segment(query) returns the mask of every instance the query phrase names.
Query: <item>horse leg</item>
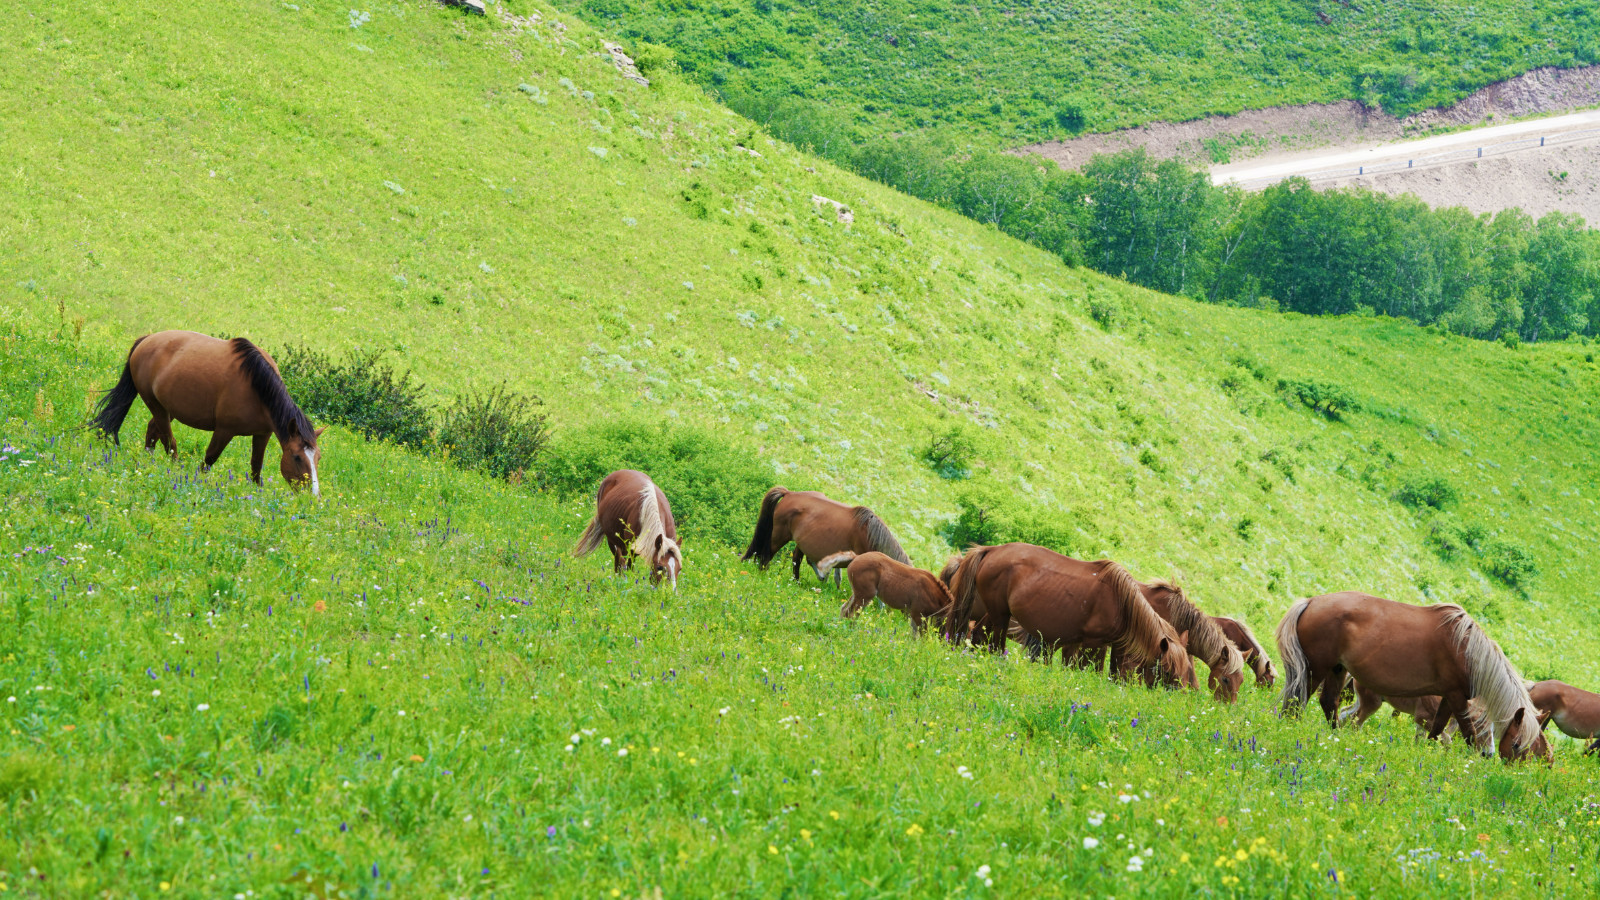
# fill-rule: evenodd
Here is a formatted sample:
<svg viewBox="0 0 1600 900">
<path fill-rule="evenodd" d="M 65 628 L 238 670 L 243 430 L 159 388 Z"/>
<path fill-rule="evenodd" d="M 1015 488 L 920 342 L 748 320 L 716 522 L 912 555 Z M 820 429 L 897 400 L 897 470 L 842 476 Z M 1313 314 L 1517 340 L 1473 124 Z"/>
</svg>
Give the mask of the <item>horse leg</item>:
<svg viewBox="0 0 1600 900">
<path fill-rule="evenodd" d="M 1339 703 L 1342 697 L 1344 684 L 1344 673 L 1342 669 L 1335 668 L 1324 678 L 1320 696 L 1320 703 L 1325 716 L 1328 720 L 1331 727 L 1338 728 L 1338 711 Z"/>
<path fill-rule="evenodd" d="M 804 553 L 797 544 L 794 549 L 792 555 L 792 576 L 794 580 L 799 580 L 799 570 L 804 557 Z"/>
<path fill-rule="evenodd" d="M 1354 712 L 1354 727 L 1359 728 L 1364 725 L 1365 721 L 1381 707 L 1384 701 L 1382 697 L 1373 692 L 1363 688 L 1357 682 L 1356 691 L 1357 703 L 1353 706 Z M 1344 718 L 1343 712 L 1340 719 Z"/>
<path fill-rule="evenodd" d="M 145 446 L 147 451 L 152 449 L 159 442 L 171 456 L 177 457 L 177 449 L 175 441 L 170 425 L 170 418 L 164 409 L 157 405 L 152 405 L 147 402 L 152 414 L 151 420 L 147 426 Z"/>
<path fill-rule="evenodd" d="M 261 473 L 267 448 L 272 435 L 266 434 L 252 436 L 251 478 L 256 484 L 261 485 Z"/>
<path fill-rule="evenodd" d="M 1430 740 L 1438 740 L 1448 722 L 1460 712 L 1464 714 L 1467 706 L 1463 697 L 1458 704 L 1458 695 L 1443 695 L 1433 717 L 1428 736 Z"/>
<path fill-rule="evenodd" d="M 210 470 L 233 438 L 233 434 L 220 430 L 215 430 L 210 441 L 203 460 L 202 471 Z"/>
</svg>

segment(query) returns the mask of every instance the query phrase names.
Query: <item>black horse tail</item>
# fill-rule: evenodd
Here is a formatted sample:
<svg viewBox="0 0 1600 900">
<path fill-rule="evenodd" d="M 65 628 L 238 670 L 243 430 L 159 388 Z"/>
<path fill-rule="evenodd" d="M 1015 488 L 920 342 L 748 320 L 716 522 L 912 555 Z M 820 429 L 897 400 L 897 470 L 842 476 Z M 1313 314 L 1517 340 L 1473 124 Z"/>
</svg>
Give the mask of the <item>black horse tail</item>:
<svg viewBox="0 0 1600 900">
<path fill-rule="evenodd" d="M 962 558 L 961 564 L 953 576 L 950 591 L 953 599 L 944 616 L 946 638 L 952 642 L 958 641 L 967 628 L 972 607 L 976 598 L 976 583 L 978 570 L 987 554 L 993 547 L 977 546 L 969 550 Z"/>
<path fill-rule="evenodd" d="M 115 386 L 103 394 L 97 405 L 89 426 L 120 446 L 119 431 L 134 401 L 139 397 L 131 371 L 131 354 L 145 338 L 141 337 L 133 342 L 128 352 L 120 378 Z"/>
<path fill-rule="evenodd" d="M 887 525 L 869 507 L 859 506 L 853 510 L 856 521 L 865 531 L 871 548 L 905 565 L 910 565 L 909 558 Z"/>
<path fill-rule="evenodd" d="M 772 546 L 772 537 L 776 507 L 788 492 L 786 488 L 775 486 L 767 492 L 763 499 L 753 538 L 740 560 L 747 561 L 755 557 L 764 570 L 775 555 L 775 550 Z"/>
</svg>

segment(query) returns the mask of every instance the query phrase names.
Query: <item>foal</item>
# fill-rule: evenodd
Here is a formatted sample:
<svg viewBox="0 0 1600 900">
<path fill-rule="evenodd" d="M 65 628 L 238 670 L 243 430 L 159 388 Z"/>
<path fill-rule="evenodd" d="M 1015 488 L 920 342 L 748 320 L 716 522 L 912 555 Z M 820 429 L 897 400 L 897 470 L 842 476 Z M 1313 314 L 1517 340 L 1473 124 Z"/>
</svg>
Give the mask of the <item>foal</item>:
<svg viewBox="0 0 1600 900">
<path fill-rule="evenodd" d="M 841 615 L 849 619 L 875 597 L 883 601 L 885 605 L 903 611 L 910 619 L 914 633 L 921 634 L 927 619 L 942 621 L 940 614 L 954 601 L 943 582 L 929 572 L 901 563 L 880 552 L 869 552 L 858 555 L 848 550 L 825 557 L 816 565 L 819 578 L 826 579 L 828 572 L 846 563 L 853 596 L 841 608 Z"/>
</svg>

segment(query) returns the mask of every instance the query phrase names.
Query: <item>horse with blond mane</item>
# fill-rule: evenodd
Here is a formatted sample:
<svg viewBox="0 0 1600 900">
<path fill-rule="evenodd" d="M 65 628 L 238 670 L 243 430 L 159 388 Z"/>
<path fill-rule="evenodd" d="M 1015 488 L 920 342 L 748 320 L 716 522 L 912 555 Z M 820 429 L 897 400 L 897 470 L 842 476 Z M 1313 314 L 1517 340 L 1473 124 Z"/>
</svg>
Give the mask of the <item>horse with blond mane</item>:
<svg viewBox="0 0 1600 900">
<path fill-rule="evenodd" d="M 1212 620 L 1222 631 L 1225 637 L 1238 647 L 1246 664 L 1250 666 L 1255 675 L 1257 686 L 1270 686 L 1275 682 L 1276 674 L 1271 660 L 1258 640 L 1244 622 L 1230 617 L 1212 616 Z"/>
<path fill-rule="evenodd" d="M 1338 727 L 1338 705 L 1347 673 L 1354 678 L 1362 706 L 1376 708 L 1376 699 L 1437 695 L 1442 699 L 1430 725 L 1429 737 L 1437 739 L 1452 716 L 1464 735 L 1477 735 L 1469 714 L 1469 700 L 1480 699 L 1492 724 L 1492 747 L 1479 740 L 1479 749 L 1487 755 L 1497 752 L 1507 762 L 1533 754 L 1548 759 L 1551 753 L 1537 721 L 1539 715 L 1519 674 L 1497 645 L 1459 605 L 1447 604 L 1422 607 L 1391 601 L 1358 592 L 1343 592 L 1300 600 L 1289 609 L 1275 633 L 1286 680 L 1281 695 L 1283 712 L 1297 711 L 1308 702 L 1310 690 L 1320 684 L 1320 704 L 1331 726 Z"/>
<path fill-rule="evenodd" d="M 845 565 L 853 595 L 841 608 L 841 613 L 846 619 L 852 617 L 867 603 L 876 598 L 888 606 L 902 611 L 909 617 L 914 633 L 921 634 L 926 620 L 934 619 L 942 622 L 941 613 L 954 601 L 946 586 L 930 572 L 901 563 L 880 552 L 873 551 L 858 555 L 847 550 L 824 558 L 816 566 L 818 577 L 826 580 L 828 572 Z"/>
<path fill-rule="evenodd" d="M 946 638 L 955 641 L 967 635 L 970 622 L 973 642 L 983 641 L 993 651 L 1003 651 L 1012 618 L 1027 634 L 1036 635 L 1047 656 L 1058 650 L 1069 660 L 1082 648 L 1110 647 L 1122 653 L 1135 667 L 1154 663 L 1163 676 L 1192 689 L 1197 687 L 1192 662 L 1175 629 L 1152 609 L 1135 581 L 1123 567 L 1109 560 L 1090 562 L 1076 560 L 1031 544 L 1013 543 L 971 548 L 951 576 L 952 603 L 944 624 Z"/>
<path fill-rule="evenodd" d="M 1230 703 L 1236 701 L 1243 678 L 1244 659 L 1240 649 L 1228 639 L 1212 618 L 1193 605 L 1179 585 L 1166 580 L 1157 580 L 1139 585 L 1144 598 L 1158 615 L 1170 623 L 1179 634 L 1186 637 L 1185 645 L 1191 655 L 1204 661 L 1209 668 L 1208 684 L 1216 699 Z M 1113 648 L 1113 667 L 1117 668 L 1124 661 Z"/>
<path fill-rule="evenodd" d="M 826 557 L 846 551 L 862 554 L 873 551 L 879 552 L 902 564 L 909 565 L 910 560 L 887 525 L 868 507 L 842 504 L 814 491 L 792 492 L 782 487 L 774 487 L 764 496 L 753 537 L 741 560 L 756 559 L 763 570 L 786 545 L 793 541 L 793 577 L 798 580 L 801 561 L 813 566 Z"/>
<path fill-rule="evenodd" d="M 669 578 L 674 591 L 682 565 L 682 555 L 670 506 L 663 492 L 644 473 L 633 470 L 618 470 L 607 475 L 600 485 L 596 498 L 596 511 L 573 551 L 574 556 L 582 557 L 596 549 L 602 541 L 606 541 L 614 559 L 614 572 L 618 573 L 631 568 L 635 558 L 647 560 L 651 567 L 651 584 L 658 584 L 664 576 Z"/>
</svg>

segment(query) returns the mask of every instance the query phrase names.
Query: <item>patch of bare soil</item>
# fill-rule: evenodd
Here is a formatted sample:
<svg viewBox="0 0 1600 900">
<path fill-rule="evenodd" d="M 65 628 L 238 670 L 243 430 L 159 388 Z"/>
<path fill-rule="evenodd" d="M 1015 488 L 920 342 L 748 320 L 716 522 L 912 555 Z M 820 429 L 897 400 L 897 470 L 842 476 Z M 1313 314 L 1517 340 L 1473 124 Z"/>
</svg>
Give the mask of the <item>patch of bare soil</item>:
<svg viewBox="0 0 1600 900">
<path fill-rule="evenodd" d="M 1600 66 L 1571 69 L 1542 68 L 1484 88 L 1453 106 L 1428 110 L 1402 120 L 1352 101 L 1245 111 L 1234 115 L 1210 117 L 1182 123 L 1154 123 L 1141 127 L 1018 148 L 1018 152 L 1035 153 L 1055 161 L 1064 168 L 1077 168 L 1096 154 L 1143 146 L 1156 158 L 1174 157 L 1201 164 L 1216 164 L 1332 146 L 1355 149 L 1365 145 L 1393 141 L 1437 128 L 1465 126 L 1528 116 L 1566 112 L 1600 105 Z"/>
<path fill-rule="evenodd" d="M 1600 223 L 1600 181 L 1593 176 L 1600 171 L 1600 143 L 1534 149 L 1457 164 L 1318 182 L 1317 187 L 1357 186 L 1393 195 L 1412 194 L 1435 207 L 1462 206 L 1476 213 L 1494 212 L 1516 206 L 1536 217 L 1555 211 L 1578 214 L 1590 223 Z"/>
</svg>

